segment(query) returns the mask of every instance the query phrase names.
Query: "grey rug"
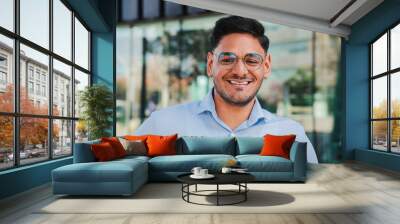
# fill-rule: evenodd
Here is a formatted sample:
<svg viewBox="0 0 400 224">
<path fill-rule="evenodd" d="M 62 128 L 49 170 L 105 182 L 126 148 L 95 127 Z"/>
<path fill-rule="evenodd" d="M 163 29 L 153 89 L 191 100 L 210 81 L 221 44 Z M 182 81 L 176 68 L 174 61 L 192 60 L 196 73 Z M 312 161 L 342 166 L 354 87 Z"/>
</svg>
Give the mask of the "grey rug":
<svg viewBox="0 0 400 224">
<path fill-rule="evenodd" d="M 134 195 L 130 197 L 98 197 L 94 196 L 90 197 L 64 196 L 56 197 L 56 199 L 40 208 L 34 213 L 47 213 L 102 214 L 106 213 L 110 214 L 129 213 L 360 213 L 360 208 L 355 204 L 344 200 L 333 193 L 316 184 L 292 184 L 273 183 L 269 184 L 263 183 L 248 184 L 249 189 L 247 201 L 236 205 L 218 206 L 208 206 L 191 204 L 182 200 L 181 195 L 181 185 L 177 183 L 151 183 L 145 185 Z M 211 204 L 216 202 L 215 197 L 211 196 L 203 197 L 194 196 L 190 199 L 195 202 Z M 215 189 L 214 185 L 201 185 L 198 190 L 208 190 Z M 228 203 L 240 198 L 232 197 L 225 197 L 221 202 Z M 224 186 L 224 189 L 230 189 L 235 186 Z"/>
</svg>

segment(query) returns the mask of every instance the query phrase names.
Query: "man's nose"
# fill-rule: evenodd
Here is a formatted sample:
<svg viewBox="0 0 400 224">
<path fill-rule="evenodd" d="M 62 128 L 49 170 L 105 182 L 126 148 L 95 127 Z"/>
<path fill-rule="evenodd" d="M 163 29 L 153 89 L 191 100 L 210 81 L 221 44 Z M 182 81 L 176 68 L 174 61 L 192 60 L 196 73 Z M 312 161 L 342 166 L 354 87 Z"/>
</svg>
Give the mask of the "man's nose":
<svg viewBox="0 0 400 224">
<path fill-rule="evenodd" d="M 244 75 L 248 73 L 248 70 L 243 60 L 239 59 L 233 66 L 232 71 L 233 72 L 239 75 Z"/>
</svg>

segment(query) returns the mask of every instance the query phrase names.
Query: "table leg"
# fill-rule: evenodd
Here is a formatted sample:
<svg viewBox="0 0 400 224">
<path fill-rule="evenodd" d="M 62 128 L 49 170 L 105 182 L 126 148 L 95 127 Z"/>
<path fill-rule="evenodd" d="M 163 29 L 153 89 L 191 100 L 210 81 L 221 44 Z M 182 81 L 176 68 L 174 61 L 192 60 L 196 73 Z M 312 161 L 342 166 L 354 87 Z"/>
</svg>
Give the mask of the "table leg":
<svg viewBox="0 0 400 224">
<path fill-rule="evenodd" d="M 219 206 L 219 184 L 217 184 L 217 206 Z"/>
</svg>

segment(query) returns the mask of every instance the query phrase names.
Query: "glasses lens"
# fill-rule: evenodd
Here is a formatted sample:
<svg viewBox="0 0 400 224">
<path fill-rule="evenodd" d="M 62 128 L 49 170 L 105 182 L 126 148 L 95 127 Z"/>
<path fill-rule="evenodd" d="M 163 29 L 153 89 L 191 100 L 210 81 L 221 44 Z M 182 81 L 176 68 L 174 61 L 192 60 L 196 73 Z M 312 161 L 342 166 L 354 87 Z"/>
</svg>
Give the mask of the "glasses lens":
<svg viewBox="0 0 400 224">
<path fill-rule="evenodd" d="M 244 59 L 245 63 L 248 67 L 249 68 L 256 68 L 262 64 L 263 60 L 262 61 L 262 56 L 258 54 L 254 53 L 249 53 L 251 54 L 247 54 Z"/>
<path fill-rule="evenodd" d="M 218 59 L 219 64 L 224 65 L 231 65 L 235 63 L 237 59 L 237 56 L 235 54 L 228 52 L 223 52 L 219 54 Z"/>
</svg>

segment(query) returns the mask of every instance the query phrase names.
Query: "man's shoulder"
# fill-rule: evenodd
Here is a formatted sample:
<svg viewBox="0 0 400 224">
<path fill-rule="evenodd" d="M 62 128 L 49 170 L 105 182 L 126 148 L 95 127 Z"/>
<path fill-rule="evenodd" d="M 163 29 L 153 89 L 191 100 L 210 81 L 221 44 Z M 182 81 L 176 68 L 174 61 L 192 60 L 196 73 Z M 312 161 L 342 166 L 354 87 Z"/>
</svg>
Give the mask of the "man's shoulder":
<svg viewBox="0 0 400 224">
<path fill-rule="evenodd" d="M 158 117 L 160 116 L 165 118 L 166 117 L 172 117 L 170 116 L 176 117 L 193 114 L 194 113 L 196 112 L 200 102 L 198 101 L 193 101 L 191 102 L 183 103 L 170 106 L 152 112 L 151 116 Z"/>
</svg>

